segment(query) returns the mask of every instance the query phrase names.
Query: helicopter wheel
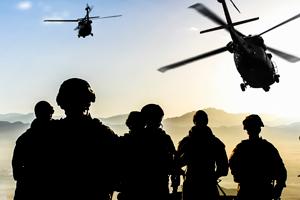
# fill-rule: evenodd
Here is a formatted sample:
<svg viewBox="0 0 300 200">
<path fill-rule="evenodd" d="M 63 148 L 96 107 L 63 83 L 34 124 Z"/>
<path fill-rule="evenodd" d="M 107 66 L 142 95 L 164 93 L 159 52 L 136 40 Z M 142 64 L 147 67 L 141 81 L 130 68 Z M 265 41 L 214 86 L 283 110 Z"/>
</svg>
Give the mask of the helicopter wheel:
<svg viewBox="0 0 300 200">
<path fill-rule="evenodd" d="M 244 92 L 246 88 L 246 84 L 242 83 L 240 85 L 241 90 Z"/>
<path fill-rule="evenodd" d="M 279 83 L 279 79 L 280 75 L 276 74 L 274 77 L 275 82 L 278 83 Z"/>
<path fill-rule="evenodd" d="M 270 90 L 270 86 L 265 86 L 267 87 L 263 87 L 263 89 L 266 93 L 267 92 Z"/>
<path fill-rule="evenodd" d="M 93 36 L 93 33 L 91 33 L 91 36 Z"/>
</svg>

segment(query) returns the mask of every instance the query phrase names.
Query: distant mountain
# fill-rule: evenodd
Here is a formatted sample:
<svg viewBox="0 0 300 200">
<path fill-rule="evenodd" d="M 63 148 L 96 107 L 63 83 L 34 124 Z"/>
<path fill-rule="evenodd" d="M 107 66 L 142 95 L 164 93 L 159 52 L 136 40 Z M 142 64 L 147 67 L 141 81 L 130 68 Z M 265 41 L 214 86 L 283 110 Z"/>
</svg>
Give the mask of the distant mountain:
<svg viewBox="0 0 300 200">
<path fill-rule="evenodd" d="M 0 114 L 0 121 L 4 121 L 11 122 L 11 123 L 16 122 L 31 123 L 34 118 L 35 117 L 33 113 L 24 114 L 16 113 L 9 113 L 7 114 Z"/>
<path fill-rule="evenodd" d="M 209 122 L 209 126 L 211 127 L 215 127 L 226 126 L 224 127 L 238 126 L 242 124 L 242 122 L 249 113 L 238 113 L 238 114 L 226 112 L 220 109 L 212 108 L 205 108 L 207 109 L 202 109 L 208 114 Z M 164 120 L 164 124 L 168 126 L 169 125 L 171 124 L 177 126 L 192 126 L 193 124 L 193 117 L 196 111 L 195 111 L 184 114 L 183 116 L 168 118 Z M 276 126 L 288 123 L 287 120 L 279 118 L 275 116 L 268 115 L 262 114 L 260 116 L 266 125 L 271 126 Z"/>
<path fill-rule="evenodd" d="M 209 126 L 213 127 L 226 126 L 235 126 L 240 125 L 242 121 L 247 115 L 248 114 L 234 114 L 228 113 L 222 110 L 213 108 L 208 108 L 203 110 L 208 114 L 209 122 Z M 164 120 L 164 124 L 166 125 L 185 126 L 192 126 L 193 124 L 193 117 L 196 111 L 192 111 L 194 112 L 190 112 L 178 117 L 169 118 Z"/>
<path fill-rule="evenodd" d="M 104 124 L 111 125 L 120 125 L 125 124 L 126 121 L 128 117 L 128 114 L 120 114 L 122 115 L 118 115 L 106 118 L 100 118 L 100 119 Z"/>
<path fill-rule="evenodd" d="M 14 123 L 4 121 L 0 121 L 0 135 L 7 133 L 20 133 L 26 130 L 29 126 L 29 124 L 27 124 L 20 122 L 12 122 Z"/>
<path fill-rule="evenodd" d="M 224 128 L 229 127 L 237 127 L 242 125 L 242 122 L 249 113 L 228 113 L 223 110 L 214 108 L 207 108 L 203 110 L 208 114 L 209 120 L 209 126 L 213 128 L 222 127 Z M 163 124 L 165 129 L 172 131 L 175 129 L 179 131 L 186 132 L 193 126 L 193 116 L 196 111 L 192 111 L 184 114 L 182 116 L 167 118 L 163 120 Z M 294 130 L 295 131 L 300 130 L 300 123 L 295 123 L 288 125 L 288 121 L 284 119 L 279 118 L 276 116 L 260 114 L 261 117 L 266 126 L 280 126 L 279 128 L 285 129 L 289 128 L 290 131 Z M 103 123 L 117 130 L 118 133 L 123 133 L 128 130 L 125 124 L 128 114 L 123 114 L 105 118 L 99 118 Z M 21 122 L 25 124 L 30 124 L 34 118 L 34 113 L 23 114 L 13 113 L 8 114 L 0 114 L 0 121 L 4 121 L 12 123 L 17 122 Z M 0 126 L 4 126 L 2 123 Z"/>
</svg>

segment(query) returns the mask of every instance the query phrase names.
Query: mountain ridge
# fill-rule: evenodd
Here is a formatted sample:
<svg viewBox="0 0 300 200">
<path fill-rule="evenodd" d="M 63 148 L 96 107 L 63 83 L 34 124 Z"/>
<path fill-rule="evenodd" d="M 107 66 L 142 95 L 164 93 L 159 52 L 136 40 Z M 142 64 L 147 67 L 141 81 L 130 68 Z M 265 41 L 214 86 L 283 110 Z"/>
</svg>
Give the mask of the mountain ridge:
<svg viewBox="0 0 300 200">
<path fill-rule="evenodd" d="M 224 126 L 234 126 L 241 125 L 243 120 L 246 116 L 251 113 L 230 113 L 225 111 L 221 109 L 209 107 L 209 108 L 202 109 L 208 114 L 209 122 L 209 126 L 215 127 Z M 163 119 L 163 124 L 171 124 L 176 126 L 176 124 L 181 126 L 192 125 L 193 117 L 196 111 L 191 111 L 183 114 L 179 116 L 170 117 Z M 13 123 L 16 122 L 31 123 L 34 118 L 34 113 L 20 114 L 22 113 L 8 113 L 6 114 L 0 114 L 0 121 L 5 121 Z M 297 124 L 297 122 L 290 123 L 287 119 L 277 117 L 272 115 L 266 114 L 260 114 L 261 117 L 264 123 L 269 126 L 283 126 L 291 124 Z M 102 122 L 112 125 L 118 125 L 125 124 L 127 118 L 129 114 L 120 114 L 108 117 L 98 117 Z"/>
<path fill-rule="evenodd" d="M 242 122 L 249 113 L 229 113 L 223 110 L 215 108 L 207 108 L 203 110 L 208 114 L 209 120 L 209 125 L 212 129 L 221 130 L 221 129 L 225 130 L 229 129 L 234 130 L 242 130 Z M 16 132 L 28 128 L 31 122 L 35 118 L 33 113 L 26 114 L 10 113 L 8 114 L 0 114 L 0 132 Z M 189 129 L 193 126 L 193 116 L 196 111 L 191 111 L 184 114 L 180 116 L 165 118 L 162 123 L 164 128 L 167 132 L 182 133 L 187 133 Z M 277 130 L 284 130 L 288 131 L 292 133 L 300 132 L 300 122 L 291 123 L 287 123 L 286 119 L 281 119 L 276 116 L 261 114 L 261 117 L 264 123 L 266 128 L 268 127 L 273 128 Z M 104 118 L 99 118 L 104 124 L 110 127 L 117 133 L 121 135 L 129 131 L 128 130 L 125 124 L 128 114 L 121 114 L 113 116 Z M 11 121 L 6 121 L 5 119 L 9 119 Z"/>
</svg>

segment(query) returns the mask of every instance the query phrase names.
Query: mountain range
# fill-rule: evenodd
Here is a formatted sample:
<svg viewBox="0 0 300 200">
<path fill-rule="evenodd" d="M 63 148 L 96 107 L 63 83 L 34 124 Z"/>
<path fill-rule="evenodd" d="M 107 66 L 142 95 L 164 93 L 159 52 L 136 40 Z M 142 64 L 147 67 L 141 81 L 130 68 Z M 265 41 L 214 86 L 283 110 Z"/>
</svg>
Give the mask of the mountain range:
<svg viewBox="0 0 300 200">
<path fill-rule="evenodd" d="M 236 130 L 242 131 L 242 122 L 249 113 L 229 113 L 224 111 L 220 109 L 212 108 L 207 108 L 203 110 L 208 114 L 209 120 L 209 126 L 214 130 L 220 130 L 228 132 Z M 20 132 L 28 128 L 31 122 L 35 118 L 33 113 L 24 114 L 14 113 L 10 113 L 8 114 L 0 114 L 0 134 L 4 132 L 12 132 L 16 131 Z M 196 111 L 192 111 L 176 117 L 172 117 L 164 119 L 162 123 L 164 128 L 167 132 L 174 133 L 174 135 L 182 135 L 183 133 L 187 133 L 189 129 L 193 126 L 193 116 Z M 261 117 L 265 125 L 269 129 L 275 129 L 271 131 L 283 131 L 287 132 L 292 133 L 300 132 L 300 122 L 294 123 L 289 123 L 289 121 L 285 119 L 270 115 L 260 114 L 260 118 Z M 125 124 L 128 114 L 122 114 L 110 117 L 104 118 L 99 118 L 103 123 L 111 127 L 114 131 L 120 135 L 128 131 L 128 130 Z"/>
</svg>

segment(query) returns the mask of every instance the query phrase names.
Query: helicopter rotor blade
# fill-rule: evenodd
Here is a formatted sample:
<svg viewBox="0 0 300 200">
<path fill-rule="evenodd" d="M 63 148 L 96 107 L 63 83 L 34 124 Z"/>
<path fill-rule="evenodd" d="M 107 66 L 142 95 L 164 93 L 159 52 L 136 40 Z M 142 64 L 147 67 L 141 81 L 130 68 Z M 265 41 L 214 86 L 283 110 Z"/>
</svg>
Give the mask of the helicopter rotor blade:
<svg viewBox="0 0 300 200">
<path fill-rule="evenodd" d="M 100 19 L 108 18 L 121 17 L 123 15 L 112 15 L 114 16 L 110 16 L 100 17 L 96 17 Z"/>
<path fill-rule="evenodd" d="M 217 15 L 202 4 L 198 3 L 197 3 L 193 5 L 188 8 L 192 8 L 199 12 L 201 14 L 207 17 L 216 23 L 223 26 L 224 25 L 228 24 Z"/>
<path fill-rule="evenodd" d="M 233 1 L 234 0 L 230 0 L 230 1 L 238 12 L 241 13 L 240 11 Z"/>
<path fill-rule="evenodd" d="M 225 27 L 226 25 L 227 27 L 227 23 L 212 11 L 202 4 L 198 3 L 197 3 L 193 5 L 188 8 L 193 8 L 201 14 L 205 16 L 216 23 L 220 25 Z M 245 35 L 235 29 L 236 32 L 241 36 L 245 36 Z M 227 29 L 226 27 L 225 30 L 229 31 L 228 27 Z"/>
<path fill-rule="evenodd" d="M 283 22 L 265 31 L 259 34 L 259 36 L 260 36 L 276 28 L 289 22 L 298 18 L 299 16 L 300 18 L 300 13 L 296 15 L 297 16 L 292 17 L 287 20 L 286 20 Z"/>
<path fill-rule="evenodd" d="M 42 21 L 47 22 L 78 22 L 79 20 L 80 19 L 70 20 L 62 20 L 56 19 L 58 20 L 55 19 L 51 20 L 53 19 L 46 20 L 48 19 Z"/>
<path fill-rule="evenodd" d="M 294 63 L 300 61 L 300 58 L 296 56 L 289 54 L 273 48 L 269 47 L 267 47 L 268 50 L 273 53 L 285 60 L 287 60 L 289 62 Z"/>
<path fill-rule="evenodd" d="M 93 16 L 88 18 L 92 19 L 96 19 L 101 17 L 99 16 Z"/>
<path fill-rule="evenodd" d="M 227 51 L 227 46 L 216 49 L 209 52 L 192 57 L 178 62 L 165 66 L 158 69 L 158 71 L 163 72 L 176 68 L 189 63 L 211 56 Z"/>
</svg>

